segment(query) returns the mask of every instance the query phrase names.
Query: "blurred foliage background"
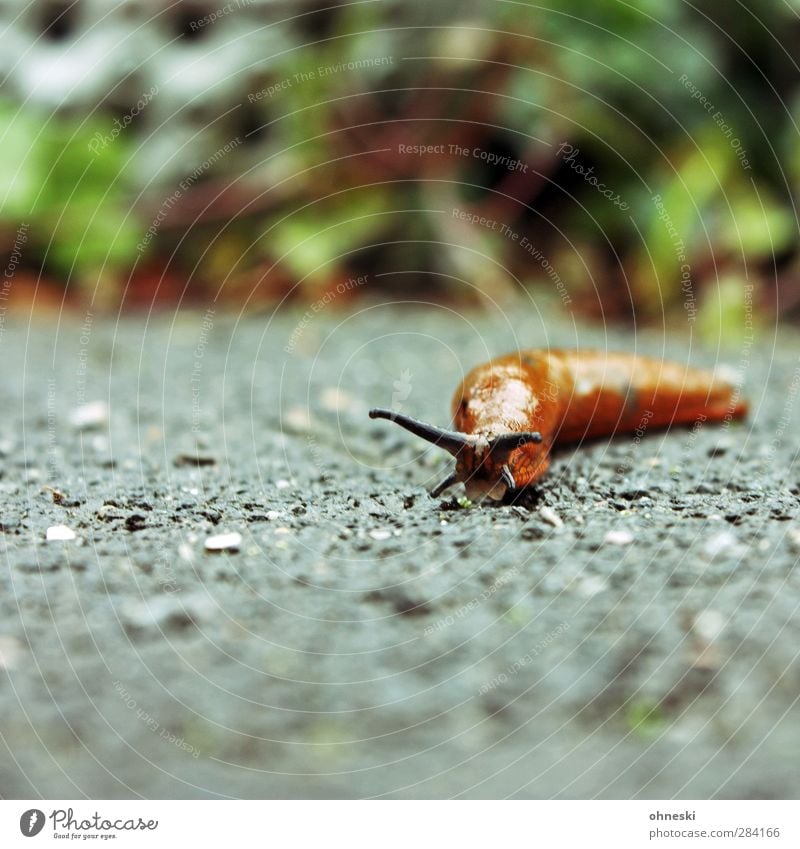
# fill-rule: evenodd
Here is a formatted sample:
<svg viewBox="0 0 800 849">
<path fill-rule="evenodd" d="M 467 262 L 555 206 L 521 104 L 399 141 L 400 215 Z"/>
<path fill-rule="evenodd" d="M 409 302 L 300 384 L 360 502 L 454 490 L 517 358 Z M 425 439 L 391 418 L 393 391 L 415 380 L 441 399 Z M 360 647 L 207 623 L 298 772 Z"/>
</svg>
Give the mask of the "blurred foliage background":
<svg viewBox="0 0 800 849">
<path fill-rule="evenodd" d="M 340 301 L 365 295 L 474 302 L 511 297 L 523 289 L 565 311 L 612 321 L 686 319 L 709 336 L 800 313 L 797 214 L 800 1 L 796 0 L 593 0 L 395 2 L 375 0 L 345 4 L 243 0 L 198 2 L 6 0 L 2 4 L 0 234 L 12 302 L 36 291 L 41 298 L 117 308 L 221 301 L 232 308 L 316 301 L 351 277 L 369 274 L 369 287 L 351 287 Z"/>
</svg>

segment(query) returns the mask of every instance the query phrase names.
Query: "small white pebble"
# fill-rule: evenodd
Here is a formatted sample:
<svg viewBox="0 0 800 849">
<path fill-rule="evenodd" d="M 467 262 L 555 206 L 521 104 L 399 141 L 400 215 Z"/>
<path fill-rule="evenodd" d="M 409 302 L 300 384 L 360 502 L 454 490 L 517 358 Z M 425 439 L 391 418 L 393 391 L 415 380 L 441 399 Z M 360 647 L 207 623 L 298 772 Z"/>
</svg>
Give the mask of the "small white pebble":
<svg viewBox="0 0 800 849">
<path fill-rule="evenodd" d="M 96 435 L 92 440 L 92 447 L 95 452 L 100 453 L 104 453 L 108 451 L 109 447 L 109 443 L 108 439 L 104 436 L 100 435 Z"/>
<path fill-rule="evenodd" d="M 577 586 L 577 590 L 580 595 L 586 598 L 590 598 L 602 592 L 607 588 L 607 584 L 606 580 L 598 576 L 590 576 L 580 581 Z"/>
<path fill-rule="evenodd" d="M 72 411 L 70 415 L 70 422 L 76 429 L 86 429 L 100 426 L 106 423 L 108 419 L 108 405 L 103 401 L 93 401 L 79 407 Z"/>
<path fill-rule="evenodd" d="M 10 670 L 15 668 L 19 659 L 23 652 L 23 647 L 20 641 L 12 636 L 0 635 L 0 669 L 5 669 Z"/>
<path fill-rule="evenodd" d="M 726 622 L 725 617 L 718 611 L 712 609 L 708 609 L 699 613 L 695 618 L 693 624 L 694 631 L 703 639 L 710 642 L 716 639 L 724 629 Z"/>
<path fill-rule="evenodd" d="M 730 531 L 724 531 L 714 535 L 707 540 L 703 548 L 704 553 L 710 558 L 714 558 L 729 552 L 735 552 L 740 547 L 736 535 Z"/>
<path fill-rule="evenodd" d="M 311 429 L 311 420 L 308 411 L 302 407 L 292 407 L 286 413 L 283 418 L 284 425 L 293 430 L 304 432 Z"/>
<path fill-rule="evenodd" d="M 187 562 L 192 562 L 194 558 L 194 553 L 192 547 L 186 543 L 181 543 L 178 548 L 178 554 L 181 559 Z"/>
<path fill-rule="evenodd" d="M 370 531 L 369 534 L 374 540 L 381 541 L 391 538 L 391 531 L 384 529 L 376 529 Z"/>
<path fill-rule="evenodd" d="M 322 392 L 320 401 L 323 408 L 330 411 L 335 412 L 350 408 L 353 404 L 353 399 L 351 395 L 345 391 L 337 388 L 328 388 Z"/>
<path fill-rule="evenodd" d="M 234 532 L 232 533 L 222 534 L 209 537 L 205 540 L 204 546 L 207 551 L 217 552 L 218 551 L 237 551 L 242 541 L 241 534 Z"/>
<path fill-rule="evenodd" d="M 545 521 L 557 528 L 563 527 L 564 523 L 563 521 L 553 508 L 546 506 L 542 506 L 539 511 L 541 517 Z"/>
<path fill-rule="evenodd" d="M 281 489 L 288 489 L 291 485 L 290 481 L 283 479 L 278 479 L 275 483 L 276 488 Z"/>
<path fill-rule="evenodd" d="M 606 543 L 621 546 L 631 544 L 634 540 L 633 534 L 625 530 L 612 530 L 607 532 L 604 539 Z"/>
<path fill-rule="evenodd" d="M 57 525 L 47 528 L 46 535 L 46 541 L 67 541 L 76 539 L 76 535 L 74 531 L 65 525 Z"/>
<path fill-rule="evenodd" d="M 787 533 L 790 545 L 795 549 L 800 550 L 800 528 L 790 528 Z"/>
<path fill-rule="evenodd" d="M 279 511 L 273 510 L 269 510 L 266 515 L 267 520 L 274 521 L 282 517 L 283 513 Z"/>
</svg>

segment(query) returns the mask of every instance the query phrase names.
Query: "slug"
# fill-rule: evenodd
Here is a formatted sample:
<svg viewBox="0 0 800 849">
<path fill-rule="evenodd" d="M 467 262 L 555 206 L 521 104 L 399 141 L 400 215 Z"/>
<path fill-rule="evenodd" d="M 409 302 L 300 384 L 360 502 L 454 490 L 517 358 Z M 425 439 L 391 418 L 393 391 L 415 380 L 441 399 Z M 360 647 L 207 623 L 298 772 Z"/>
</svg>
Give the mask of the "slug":
<svg viewBox="0 0 800 849">
<path fill-rule="evenodd" d="M 388 409 L 371 409 L 368 416 L 390 420 L 414 434 L 448 451 L 456 460 L 455 470 L 430 492 L 434 498 L 456 483 L 463 482 L 469 499 L 502 499 L 507 492 L 522 489 L 539 480 L 547 471 L 552 447 L 647 428 L 664 428 L 674 424 L 729 420 L 746 415 L 747 405 L 734 385 L 708 371 L 643 356 L 590 350 L 532 349 L 503 356 L 472 369 L 454 395 L 451 409 L 456 430 L 444 430 Z"/>
</svg>

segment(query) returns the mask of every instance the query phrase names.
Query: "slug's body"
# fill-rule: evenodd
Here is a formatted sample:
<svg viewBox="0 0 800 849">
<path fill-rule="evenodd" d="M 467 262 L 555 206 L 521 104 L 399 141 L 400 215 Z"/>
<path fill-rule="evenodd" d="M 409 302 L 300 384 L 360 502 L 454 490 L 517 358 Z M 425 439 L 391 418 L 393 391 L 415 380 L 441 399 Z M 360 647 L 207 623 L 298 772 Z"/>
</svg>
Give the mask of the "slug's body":
<svg viewBox="0 0 800 849">
<path fill-rule="evenodd" d="M 390 419 L 427 440 L 439 444 L 455 456 L 457 468 L 432 494 L 460 481 L 465 484 L 469 498 L 502 498 L 507 490 L 524 488 L 538 480 L 547 470 L 552 446 L 646 428 L 660 428 L 699 421 L 720 421 L 743 416 L 748 408 L 733 385 L 709 372 L 641 356 L 598 351 L 543 349 L 522 351 L 496 359 L 473 369 L 453 397 L 453 415 L 456 431 L 444 431 L 387 410 L 372 410 L 369 416 Z"/>
</svg>

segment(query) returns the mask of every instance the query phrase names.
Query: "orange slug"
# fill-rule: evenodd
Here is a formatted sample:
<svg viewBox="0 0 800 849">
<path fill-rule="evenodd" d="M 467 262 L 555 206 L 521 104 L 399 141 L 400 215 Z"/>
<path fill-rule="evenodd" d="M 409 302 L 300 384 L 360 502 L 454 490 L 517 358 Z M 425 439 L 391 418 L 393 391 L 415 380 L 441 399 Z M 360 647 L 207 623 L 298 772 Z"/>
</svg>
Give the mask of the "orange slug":
<svg viewBox="0 0 800 849">
<path fill-rule="evenodd" d="M 464 482 L 469 499 L 502 499 L 506 492 L 521 489 L 539 480 L 548 469 L 551 447 L 591 438 L 700 421 L 726 421 L 746 415 L 747 405 L 733 384 L 706 371 L 643 356 L 593 350 L 531 349 L 503 356 L 472 369 L 456 392 L 452 404 L 455 431 L 444 430 L 387 409 L 372 409 L 369 417 L 391 420 L 418 436 L 450 452 L 456 459 L 456 469 L 430 493 L 434 497 L 458 482 Z"/>
</svg>

